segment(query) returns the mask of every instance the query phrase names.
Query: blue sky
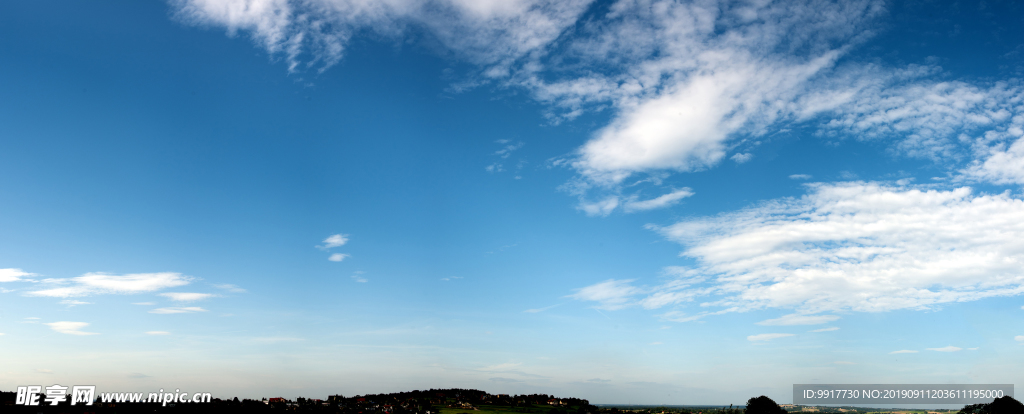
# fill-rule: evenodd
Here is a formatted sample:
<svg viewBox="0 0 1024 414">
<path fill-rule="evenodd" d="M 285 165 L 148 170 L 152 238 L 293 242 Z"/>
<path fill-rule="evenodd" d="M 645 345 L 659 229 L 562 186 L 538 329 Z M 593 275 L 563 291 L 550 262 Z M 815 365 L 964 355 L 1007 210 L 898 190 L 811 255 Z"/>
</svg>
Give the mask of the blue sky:
<svg viewBox="0 0 1024 414">
<path fill-rule="evenodd" d="M 1024 194 L 1024 7 L 1010 2 L 853 1 L 737 2 L 483 0 L 180 0 L 130 3 L 29 2 L 0 4 L 0 390 L 39 384 L 96 384 L 101 391 L 148 391 L 171 388 L 241 397 L 348 395 L 443 387 L 479 388 L 495 393 L 543 393 L 587 398 L 596 403 L 737 404 L 761 393 L 788 403 L 793 383 L 1024 383 Z"/>
</svg>

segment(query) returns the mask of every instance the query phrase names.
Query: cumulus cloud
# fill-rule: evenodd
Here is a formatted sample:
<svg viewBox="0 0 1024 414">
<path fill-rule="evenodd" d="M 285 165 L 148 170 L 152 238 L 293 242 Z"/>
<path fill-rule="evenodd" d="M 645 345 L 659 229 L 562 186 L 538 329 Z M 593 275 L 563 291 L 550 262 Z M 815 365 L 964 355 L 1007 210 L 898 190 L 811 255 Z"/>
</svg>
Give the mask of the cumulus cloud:
<svg viewBox="0 0 1024 414">
<path fill-rule="evenodd" d="M 13 268 L 5 268 L 0 270 L 0 282 L 8 282 L 23 281 L 25 276 L 34 276 L 34 274 L 22 271 L 21 269 Z"/>
<path fill-rule="evenodd" d="M 59 297 L 65 298 L 104 294 L 134 294 L 151 292 L 167 288 L 189 284 L 192 278 L 176 273 L 166 273 L 153 273 L 131 274 L 118 276 L 104 273 L 89 273 L 78 277 L 67 279 L 45 279 L 42 283 L 59 286 L 53 288 L 31 291 L 26 294 L 32 296 Z"/>
<path fill-rule="evenodd" d="M 44 323 L 53 330 L 60 333 L 72 335 L 95 335 L 98 333 L 80 331 L 90 324 L 89 323 L 81 322 L 59 321 L 61 322 Z"/>
<path fill-rule="evenodd" d="M 334 253 L 329 256 L 327 260 L 335 262 L 340 262 L 344 260 L 346 258 L 351 256 L 348 254 L 338 253 Z"/>
<path fill-rule="evenodd" d="M 769 341 L 775 339 L 793 336 L 795 336 L 794 334 L 782 333 L 768 333 L 764 334 L 751 335 L 747 337 L 748 341 L 756 342 L 761 341 Z"/>
<path fill-rule="evenodd" d="M 201 300 L 210 298 L 216 296 L 212 294 L 206 293 L 176 292 L 168 292 L 159 294 L 161 296 L 167 297 L 174 301 L 188 302 Z"/>
<path fill-rule="evenodd" d="M 628 281 L 606 281 L 578 290 L 574 299 L 594 301 L 611 310 L 638 304 L 650 309 L 671 305 L 680 306 L 697 298 L 706 298 L 699 313 L 685 317 L 689 320 L 718 313 L 770 309 L 794 309 L 796 313 L 770 322 L 776 325 L 786 321 L 827 322 L 836 318 L 821 313 L 844 312 L 881 312 L 902 309 L 933 309 L 944 304 L 1024 293 L 1024 276 L 1019 269 L 1024 260 L 1024 201 L 1008 194 L 976 195 L 967 187 L 944 190 L 892 187 L 874 183 L 813 184 L 805 197 L 778 199 L 736 212 L 686 220 L 664 227 L 649 227 L 686 247 L 682 254 L 698 263 L 693 269 L 675 269 L 677 277 L 654 287 L 635 287 Z M 674 310 L 663 319 L 680 320 L 681 310 Z M 693 275 L 706 275 L 705 281 Z"/>
<path fill-rule="evenodd" d="M 166 307 L 164 308 L 160 308 L 154 309 L 149 311 L 149 313 L 160 314 L 174 314 L 189 313 L 206 312 L 207 310 L 200 307 Z"/>
</svg>

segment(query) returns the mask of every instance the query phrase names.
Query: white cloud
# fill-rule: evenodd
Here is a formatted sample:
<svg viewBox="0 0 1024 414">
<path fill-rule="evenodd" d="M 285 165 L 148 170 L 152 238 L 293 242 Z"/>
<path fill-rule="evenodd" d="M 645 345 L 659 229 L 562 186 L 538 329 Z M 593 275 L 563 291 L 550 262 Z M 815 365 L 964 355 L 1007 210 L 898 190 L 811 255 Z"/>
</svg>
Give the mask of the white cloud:
<svg viewBox="0 0 1024 414">
<path fill-rule="evenodd" d="M 212 286 L 216 288 L 228 291 L 234 293 L 243 293 L 247 292 L 247 290 L 236 285 L 230 284 L 217 284 Z"/>
<path fill-rule="evenodd" d="M 928 350 L 942 352 L 955 352 L 960 351 L 963 349 L 958 347 L 952 346 L 945 346 L 947 347 L 937 348 L 925 348 Z"/>
<path fill-rule="evenodd" d="M 828 185 L 810 185 L 811 192 L 804 197 L 779 199 L 736 212 L 687 220 L 665 227 L 650 227 L 686 247 L 682 255 L 696 260 L 696 266 L 657 286 L 637 289 L 627 281 L 606 281 L 580 290 L 573 298 L 597 302 L 609 309 L 641 304 L 648 309 L 681 304 L 704 297 L 700 312 L 684 317 L 687 321 L 719 313 L 767 309 L 794 309 L 798 315 L 814 315 L 829 312 L 881 312 L 902 309 L 933 309 L 943 304 L 1024 293 L 1024 275 L 1019 270 L 1024 261 L 1024 201 L 1008 194 L 976 195 L 967 187 L 948 190 L 925 190 L 857 182 Z M 668 320 L 680 320 L 681 309 L 660 316 Z M 708 280 L 695 279 L 693 275 L 706 275 Z"/>
<path fill-rule="evenodd" d="M 84 305 L 91 304 L 93 303 L 75 300 L 63 300 L 59 302 L 60 304 L 65 305 L 71 307 L 79 305 Z"/>
<path fill-rule="evenodd" d="M 365 273 L 361 271 L 358 271 L 350 277 L 356 282 L 361 283 L 367 283 L 368 281 L 369 280 L 362 276 Z"/>
<path fill-rule="evenodd" d="M 148 335 L 154 335 L 158 336 L 163 335 L 169 335 L 170 333 L 171 332 L 163 331 L 146 331 L 148 332 L 144 332 Z"/>
<path fill-rule="evenodd" d="M 149 313 L 160 314 L 172 314 L 191 313 L 204 312 L 208 311 L 200 307 L 166 307 L 164 308 L 160 308 L 154 309 L 149 311 Z"/>
<path fill-rule="evenodd" d="M 903 354 L 918 353 L 918 351 L 914 350 L 897 350 L 899 351 L 895 351 L 888 353 L 891 354 Z"/>
<path fill-rule="evenodd" d="M 95 335 L 98 333 L 86 332 L 80 330 L 89 325 L 89 323 L 83 322 L 79 322 L 59 321 L 61 322 L 45 323 L 43 324 L 47 325 L 53 330 L 60 333 L 74 335 Z"/>
<path fill-rule="evenodd" d="M 174 301 L 188 302 L 202 300 L 217 296 L 212 294 L 206 293 L 173 292 L 168 292 L 166 293 L 160 293 L 159 295 L 169 298 Z"/>
<path fill-rule="evenodd" d="M 613 210 L 619 206 L 619 198 L 615 196 L 610 196 L 600 201 L 591 203 L 581 200 L 578 209 L 583 211 L 590 216 L 608 216 Z"/>
<path fill-rule="evenodd" d="M 779 318 L 766 320 L 757 323 L 758 325 L 775 326 L 806 325 L 814 325 L 828 323 L 839 319 L 839 316 L 831 315 L 814 315 L 788 314 Z"/>
<path fill-rule="evenodd" d="M 739 164 L 745 163 L 751 160 L 755 156 L 751 153 L 737 153 L 730 157 L 731 160 Z"/>
<path fill-rule="evenodd" d="M 987 149 L 987 154 L 981 155 L 986 159 L 976 161 L 963 171 L 967 177 L 999 184 L 1024 184 L 1024 138 L 1015 140 L 1008 148 L 999 144 Z M 1021 126 L 1016 124 L 1014 134 L 1021 134 Z M 1013 119 L 1024 118 L 1023 114 Z"/>
<path fill-rule="evenodd" d="M 598 308 L 611 310 L 624 308 L 630 305 L 631 297 L 636 294 L 643 291 L 630 285 L 633 280 L 616 280 L 612 279 L 580 289 L 568 297 L 580 300 L 599 302 Z"/>
<path fill-rule="evenodd" d="M 627 213 L 639 211 L 644 211 L 668 207 L 677 203 L 684 198 L 692 196 L 695 193 L 689 188 L 684 188 L 672 191 L 652 199 L 642 200 L 631 199 L 624 204 L 624 209 Z"/>
<path fill-rule="evenodd" d="M 299 1 L 277 0 L 175 0 L 179 19 L 190 24 L 224 26 L 231 34 L 240 31 L 249 32 L 255 41 L 272 55 L 284 55 L 291 71 L 314 67 L 325 69 L 337 63 L 342 57 L 350 39 L 355 33 L 369 31 L 379 36 L 399 38 L 407 26 L 425 29 L 431 37 L 466 60 L 486 68 L 483 75 L 496 76 L 506 74 L 510 65 L 518 59 L 550 43 L 583 12 L 589 1 L 581 0 L 554 1 L 542 0 L 386 0 L 369 2 L 357 0 L 313 0 Z"/>
<path fill-rule="evenodd" d="M 556 305 L 551 305 L 546 307 L 534 309 L 528 309 L 523 312 L 526 313 L 538 313 L 560 306 L 560 304 L 554 304 Z"/>
<path fill-rule="evenodd" d="M 119 276 L 102 273 L 88 273 L 84 275 L 69 279 L 47 279 L 42 282 L 62 286 L 28 292 L 28 296 L 63 297 L 76 297 L 100 294 L 133 294 L 149 292 L 171 287 L 183 286 L 191 282 L 192 278 L 176 273 L 154 273 L 132 274 Z"/>
<path fill-rule="evenodd" d="M 348 254 L 336 253 L 329 255 L 328 260 L 331 261 L 336 262 L 340 262 L 344 260 L 346 258 L 351 256 Z"/>
<path fill-rule="evenodd" d="M 829 327 L 827 328 L 823 328 L 810 331 L 811 332 L 816 332 L 814 333 L 823 332 L 828 332 L 835 331 L 841 329 L 838 327 Z"/>
<path fill-rule="evenodd" d="M 1015 340 L 1020 342 L 1024 342 L 1024 335 L 1019 335 L 1014 337 Z"/>
<path fill-rule="evenodd" d="M 751 335 L 747 337 L 747 340 L 752 342 L 761 341 L 768 341 L 779 338 L 795 336 L 794 334 L 782 333 L 767 333 L 763 334 Z"/>
<path fill-rule="evenodd" d="M 790 179 L 799 180 L 808 180 L 812 178 L 812 176 L 807 174 L 794 174 L 789 176 Z"/>
<path fill-rule="evenodd" d="M 34 276 L 34 274 L 22 271 L 21 269 L 11 268 L 4 268 L 0 270 L 0 282 L 8 282 L 23 281 L 25 276 Z"/>
<path fill-rule="evenodd" d="M 345 245 L 349 240 L 348 235 L 342 234 L 334 234 L 323 240 L 323 245 L 316 246 L 321 249 L 325 250 Z"/>
<path fill-rule="evenodd" d="M 135 302 L 137 303 L 131 303 L 134 305 L 151 306 L 156 304 L 153 302 Z"/>
</svg>

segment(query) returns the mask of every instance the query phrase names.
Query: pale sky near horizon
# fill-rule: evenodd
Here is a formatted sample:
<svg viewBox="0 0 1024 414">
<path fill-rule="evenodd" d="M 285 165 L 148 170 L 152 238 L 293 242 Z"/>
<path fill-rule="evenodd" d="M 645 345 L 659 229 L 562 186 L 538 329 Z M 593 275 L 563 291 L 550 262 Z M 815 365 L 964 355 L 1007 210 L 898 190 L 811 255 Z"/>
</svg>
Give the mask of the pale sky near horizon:
<svg viewBox="0 0 1024 414">
<path fill-rule="evenodd" d="M 451 387 L 584 398 L 594 403 L 673 404 L 741 404 L 757 394 L 790 403 L 793 383 L 1024 383 L 1024 5 L 1010 1 L 976 2 L 919 1 L 419 0 L 173 0 L 165 2 L 4 2 L 0 12 L 0 391 L 23 385 L 97 385 L 100 391 L 151 392 L 161 388 L 244 398 L 349 395 Z"/>
</svg>

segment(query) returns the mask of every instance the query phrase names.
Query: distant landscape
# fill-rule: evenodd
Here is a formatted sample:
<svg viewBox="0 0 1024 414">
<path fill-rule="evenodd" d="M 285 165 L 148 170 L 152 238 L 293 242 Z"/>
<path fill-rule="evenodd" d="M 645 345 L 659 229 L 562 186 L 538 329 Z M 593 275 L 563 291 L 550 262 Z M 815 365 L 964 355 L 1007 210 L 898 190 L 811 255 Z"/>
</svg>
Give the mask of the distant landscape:
<svg viewBox="0 0 1024 414">
<path fill-rule="evenodd" d="M 938 414 L 959 412 L 965 414 L 985 414 L 1020 413 L 1016 409 L 1021 404 L 1008 396 L 1002 401 L 1011 411 L 988 409 L 997 404 L 978 404 L 956 409 L 871 408 L 844 406 L 803 406 L 788 404 L 779 405 L 766 396 L 752 397 L 745 406 L 657 405 L 622 405 L 608 404 L 594 405 L 583 399 L 542 394 L 516 395 L 494 394 L 472 389 L 433 389 L 407 392 L 350 396 L 332 395 L 322 398 L 299 397 L 293 400 L 277 397 L 265 397 L 261 399 L 214 399 L 209 403 L 180 403 L 176 404 L 111 402 L 106 395 L 98 396 L 93 405 L 71 405 L 66 401 L 55 406 L 44 403 L 41 393 L 38 406 L 15 405 L 16 392 L 0 392 L 0 405 L 4 412 L 85 414 L 90 413 L 126 413 L 179 412 L 202 413 L 305 412 L 351 414 L 626 414 L 780 414 L 802 412 L 868 414 Z"/>
</svg>

